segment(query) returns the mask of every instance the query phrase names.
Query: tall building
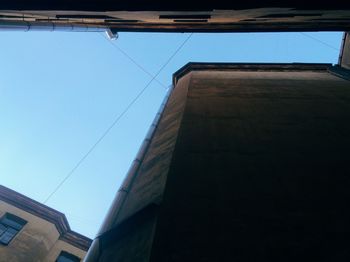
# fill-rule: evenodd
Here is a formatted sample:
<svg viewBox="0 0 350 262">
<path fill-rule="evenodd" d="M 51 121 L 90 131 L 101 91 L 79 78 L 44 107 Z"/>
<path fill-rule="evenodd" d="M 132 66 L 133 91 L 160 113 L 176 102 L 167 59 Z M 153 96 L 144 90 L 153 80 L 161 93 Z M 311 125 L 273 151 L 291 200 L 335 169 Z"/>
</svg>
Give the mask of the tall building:
<svg viewBox="0 0 350 262">
<path fill-rule="evenodd" d="M 349 159 L 350 137 L 350 82 L 339 67 L 328 64 L 257 64 L 189 63 L 174 74 L 174 88 L 164 108 L 158 116 L 113 204 L 99 235 L 94 241 L 85 261 L 126 261 L 130 262 L 201 261 L 349 261 L 350 202 L 350 172 Z"/>
<path fill-rule="evenodd" d="M 71 230 L 65 215 L 49 207 L 29 198 L 10 189 L 0 185 L 0 262 L 78 262 L 83 259 L 91 243 L 90 239 Z"/>
</svg>

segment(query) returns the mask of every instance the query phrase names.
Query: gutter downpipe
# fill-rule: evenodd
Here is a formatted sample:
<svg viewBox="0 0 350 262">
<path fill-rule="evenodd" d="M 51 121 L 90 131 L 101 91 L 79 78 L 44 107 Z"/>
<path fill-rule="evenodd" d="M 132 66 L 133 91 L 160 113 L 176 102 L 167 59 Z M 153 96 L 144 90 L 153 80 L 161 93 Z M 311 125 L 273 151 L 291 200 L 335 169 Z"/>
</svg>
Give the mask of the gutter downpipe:
<svg viewBox="0 0 350 262">
<path fill-rule="evenodd" d="M 0 21 L 0 31 L 22 31 L 26 32 L 29 31 L 51 31 L 74 32 L 106 32 L 107 36 L 111 39 L 115 39 L 119 36 L 117 33 L 113 33 L 110 28 L 104 26 L 92 25 L 77 24 L 69 23 L 59 23 L 47 22 L 25 21 Z"/>
<path fill-rule="evenodd" d="M 139 169 L 143 161 L 159 123 L 174 86 L 171 86 L 168 91 L 154 119 L 142 144 L 138 152 L 136 157 L 132 163 L 123 182 L 120 187 L 102 224 L 96 237 L 93 241 L 91 246 L 88 251 L 85 257 L 84 262 L 95 262 L 99 260 L 100 254 L 99 239 L 102 235 L 110 230 L 120 223 L 116 223 L 120 212 L 127 197 L 138 174 Z"/>
</svg>

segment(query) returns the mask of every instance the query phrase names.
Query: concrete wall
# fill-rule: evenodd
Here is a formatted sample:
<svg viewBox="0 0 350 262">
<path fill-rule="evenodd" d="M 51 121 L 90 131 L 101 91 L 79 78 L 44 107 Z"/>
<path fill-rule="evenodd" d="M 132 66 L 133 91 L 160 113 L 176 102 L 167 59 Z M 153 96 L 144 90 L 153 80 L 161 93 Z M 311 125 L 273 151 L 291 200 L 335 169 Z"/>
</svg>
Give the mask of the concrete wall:
<svg viewBox="0 0 350 262">
<path fill-rule="evenodd" d="M 174 148 L 176 143 L 177 135 L 186 101 L 187 90 L 190 77 L 183 77 L 171 95 L 157 129 L 152 140 L 147 154 L 140 168 L 139 172 L 127 197 L 124 204 L 121 208 L 119 216 L 115 222 L 115 228 L 101 236 L 100 243 L 101 256 L 99 261 L 114 262 L 127 262 L 131 261 L 144 262 L 148 261 L 152 247 L 154 231 L 156 224 L 156 206 L 161 203 Z"/>
<path fill-rule="evenodd" d="M 350 170 L 349 159 L 350 137 L 350 82 L 331 74 L 328 70 L 330 65 L 224 65 L 191 66 L 201 71 L 192 71 L 187 68 L 180 69 L 177 74 L 178 82 L 167 104 L 158 127 L 127 198 L 121 207 L 113 228 L 99 236 L 96 256 L 88 261 L 111 262 L 169 262 L 294 261 L 350 261 L 350 210 L 348 206 L 350 199 Z"/>
<path fill-rule="evenodd" d="M 66 242 L 59 240 L 59 233 L 57 230 L 55 225 L 47 221 L 13 206 L 3 201 L 0 201 L 0 218 L 7 212 L 17 216 L 27 221 L 27 223 L 23 228 L 7 246 L 0 244 L 0 262 L 54 262 L 59 254 L 62 250 L 66 251 L 81 258 L 83 258 L 86 252 L 74 247 Z"/>
<path fill-rule="evenodd" d="M 188 76 L 181 79 L 173 93 L 164 111 L 163 116 L 156 131 L 144 160 L 139 171 L 139 174 L 136 179 L 121 211 L 119 219 L 115 222 L 119 222 L 152 203 L 158 203 L 161 201 L 173 152 L 177 137 L 179 126 L 180 126 L 183 112 L 185 106 L 187 90 L 190 77 Z"/>
<path fill-rule="evenodd" d="M 348 206 L 350 199 L 350 170 L 349 159 L 350 137 L 350 82 L 332 75 L 326 71 L 320 72 L 305 71 L 275 72 L 204 71 L 192 72 L 185 110 L 180 127 L 163 198 L 158 217 L 151 258 L 151 262 L 180 261 L 350 261 L 350 255 L 350 210 Z"/>
</svg>

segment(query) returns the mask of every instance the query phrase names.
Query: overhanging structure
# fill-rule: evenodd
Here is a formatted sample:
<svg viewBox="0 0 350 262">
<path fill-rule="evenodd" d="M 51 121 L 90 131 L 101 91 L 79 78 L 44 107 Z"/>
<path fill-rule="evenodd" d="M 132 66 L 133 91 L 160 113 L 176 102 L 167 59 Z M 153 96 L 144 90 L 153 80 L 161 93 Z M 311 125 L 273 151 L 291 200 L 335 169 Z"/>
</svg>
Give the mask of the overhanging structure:
<svg viewBox="0 0 350 262">
<path fill-rule="evenodd" d="M 220 0 L 207 2 L 203 1 L 169 1 L 155 0 L 151 1 L 135 0 L 106 0 L 102 1 L 94 0 L 66 0 L 60 1 L 38 0 L 4 0 L 0 6 L 0 22 L 23 22 L 23 21 L 61 24 L 68 23 L 82 26 L 101 27 L 108 27 L 115 31 L 168 32 L 265 32 L 288 31 L 350 31 L 350 4 L 345 1 L 318 2 L 317 5 L 311 2 L 298 0 L 273 1 L 269 0 L 226 1 Z"/>
</svg>

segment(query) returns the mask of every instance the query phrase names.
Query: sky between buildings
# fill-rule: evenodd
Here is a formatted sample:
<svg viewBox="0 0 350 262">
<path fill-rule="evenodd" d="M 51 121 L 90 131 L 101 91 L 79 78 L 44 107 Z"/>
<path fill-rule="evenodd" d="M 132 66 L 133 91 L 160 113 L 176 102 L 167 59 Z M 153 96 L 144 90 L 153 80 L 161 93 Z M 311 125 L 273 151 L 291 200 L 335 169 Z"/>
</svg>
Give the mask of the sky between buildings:
<svg viewBox="0 0 350 262">
<path fill-rule="evenodd" d="M 1 121 L 0 136 L 0 183 L 40 202 L 46 199 L 112 123 L 152 78 L 138 67 L 99 33 L 19 32 L 0 32 L 0 117 Z M 157 77 L 160 83 L 154 80 L 143 94 L 69 178 L 48 201 L 47 205 L 66 214 L 72 229 L 89 237 L 94 237 L 122 180 L 126 173 L 166 93 L 166 89 L 171 83 L 173 73 L 188 62 L 294 62 L 337 63 L 342 33 L 338 32 L 326 33 L 262 33 L 218 34 L 194 34 L 174 58 Z M 150 74 L 155 75 L 168 59 L 190 34 L 130 33 L 121 33 L 114 43 L 131 57 Z"/>
</svg>

